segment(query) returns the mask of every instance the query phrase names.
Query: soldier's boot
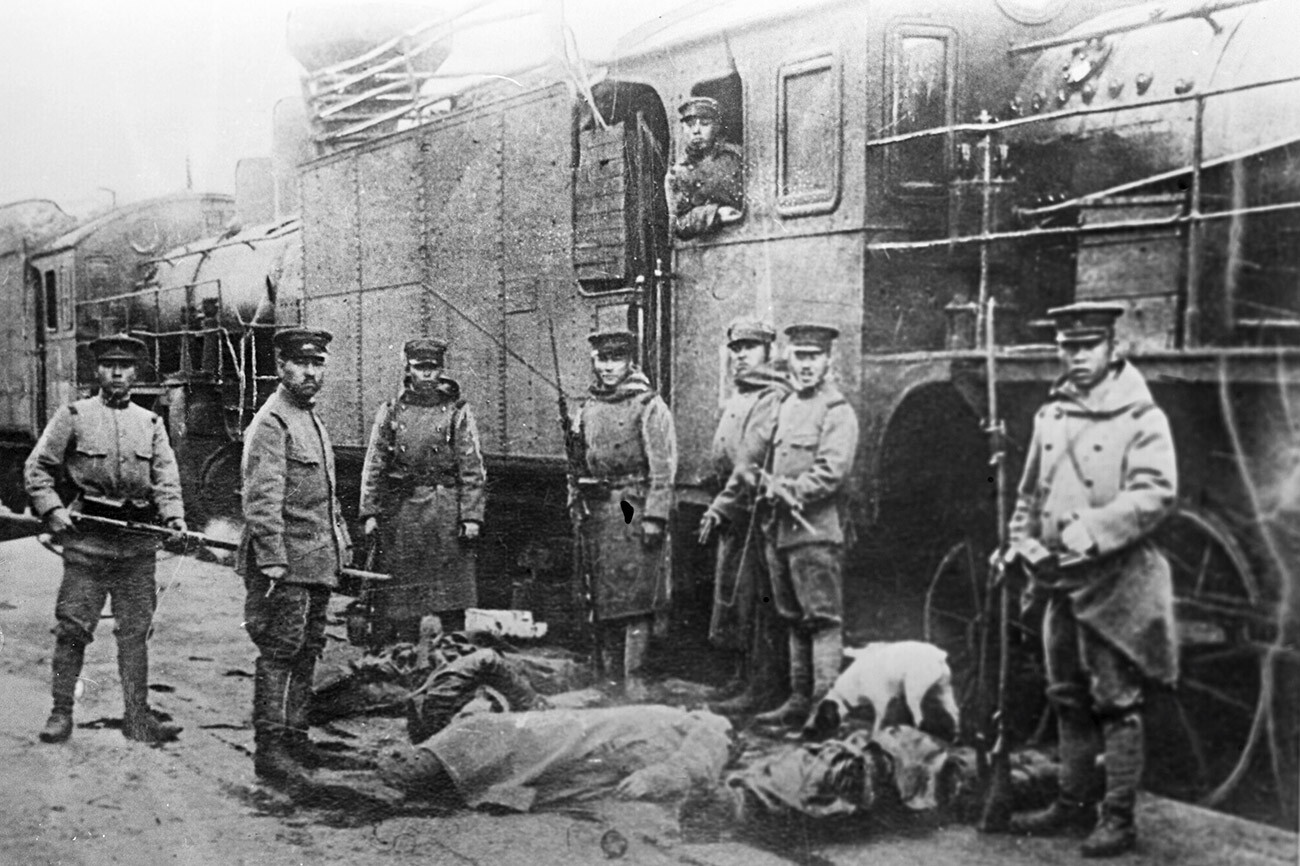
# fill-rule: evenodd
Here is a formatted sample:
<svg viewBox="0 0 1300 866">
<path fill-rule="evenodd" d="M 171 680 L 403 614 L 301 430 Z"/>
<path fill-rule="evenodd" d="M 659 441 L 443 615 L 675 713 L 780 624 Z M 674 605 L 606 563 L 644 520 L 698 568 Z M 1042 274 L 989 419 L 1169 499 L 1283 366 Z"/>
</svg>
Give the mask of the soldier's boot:
<svg viewBox="0 0 1300 866">
<path fill-rule="evenodd" d="M 65 742 L 72 734 L 75 687 L 82 667 L 84 656 L 84 644 L 61 635 L 56 642 L 52 663 L 52 687 L 53 705 L 51 713 L 39 735 L 41 741 L 47 743 Z"/>
<path fill-rule="evenodd" d="M 148 704 L 148 665 L 147 646 L 142 635 L 138 640 L 118 640 L 118 663 L 123 695 L 124 710 L 122 731 L 125 737 L 132 740 L 150 743 L 161 743 L 175 741 L 183 730 L 181 726 L 162 723 L 154 714 Z"/>
<path fill-rule="evenodd" d="M 255 736 L 254 769 L 257 776 L 268 783 L 280 788 L 293 797 L 303 796 L 312 792 L 315 786 L 314 775 L 297 760 L 289 746 L 288 708 L 292 669 L 286 664 L 259 658 L 256 663 L 254 690 L 254 726 Z"/>
<path fill-rule="evenodd" d="M 374 763 L 365 759 L 324 749 L 309 738 L 309 718 L 316 659 L 309 656 L 291 668 L 286 709 L 287 723 L 285 737 L 290 753 L 300 764 L 309 769 L 356 770 L 374 769 Z"/>
<path fill-rule="evenodd" d="M 756 697 L 755 711 L 778 706 L 790 694 L 788 641 L 782 630 L 779 618 L 771 611 L 761 610 L 757 614 L 750 654 L 752 682 Z"/>
<path fill-rule="evenodd" d="M 624 675 L 624 694 L 627 699 L 634 702 L 644 702 L 648 696 L 648 690 L 642 674 L 650 636 L 650 621 L 643 619 L 637 619 L 628 623 L 625 630 L 623 665 Z"/>
<path fill-rule="evenodd" d="M 842 636 L 842 629 L 838 626 L 820 630 L 814 633 L 812 639 L 812 693 L 810 702 L 814 708 L 829 692 L 838 678 L 841 668 L 843 655 Z"/>
<path fill-rule="evenodd" d="M 1028 836 L 1053 836 L 1065 833 L 1083 833 L 1092 829 L 1096 822 L 1096 812 L 1093 779 L 1095 775 L 1096 747 L 1095 726 L 1088 711 L 1058 704 L 1058 748 L 1060 760 L 1060 783 L 1058 798 L 1046 808 L 1014 815 L 1010 819 L 1009 832 Z"/>
<path fill-rule="evenodd" d="M 739 715 L 753 712 L 761 706 L 761 699 L 757 685 L 753 679 L 750 678 L 744 681 L 743 688 L 728 699 L 712 702 L 708 705 L 712 711 L 724 715 Z M 724 686 L 723 693 L 735 690 Z"/>
<path fill-rule="evenodd" d="M 756 725 L 795 727 L 803 724 L 811 708 L 811 695 L 813 684 L 812 640 L 810 636 L 795 629 L 790 629 L 788 638 L 790 662 L 790 694 L 784 703 L 772 710 L 755 716 L 754 721 Z"/>
<path fill-rule="evenodd" d="M 1108 720 L 1104 726 L 1106 782 L 1106 792 L 1101 807 L 1101 817 L 1097 826 L 1081 846 L 1081 855 L 1090 858 L 1105 858 L 1117 856 L 1132 850 L 1136 845 L 1137 833 L 1134 815 L 1137 791 L 1141 781 L 1144 759 L 1144 735 L 1141 715 L 1135 710 L 1117 718 Z"/>
</svg>

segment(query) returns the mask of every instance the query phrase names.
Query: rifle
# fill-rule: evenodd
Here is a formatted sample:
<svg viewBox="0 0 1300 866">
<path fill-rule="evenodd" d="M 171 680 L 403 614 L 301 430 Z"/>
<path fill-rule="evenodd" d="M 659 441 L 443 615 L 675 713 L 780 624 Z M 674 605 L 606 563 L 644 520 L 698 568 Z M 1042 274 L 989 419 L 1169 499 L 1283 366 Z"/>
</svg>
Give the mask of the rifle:
<svg viewBox="0 0 1300 866">
<path fill-rule="evenodd" d="M 989 777 L 984 806 L 978 830 L 985 833 L 1006 832 L 1009 828 L 1012 808 L 1010 758 L 1010 734 L 1007 720 L 1010 679 L 1010 631 L 1009 624 L 1010 604 L 1006 565 L 1006 554 L 1008 546 L 1007 483 L 1005 461 L 1005 426 L 998 414 L 994 323 L 996 300 L 990 295 L 985 320 L 986 373 L 989 411 L 987 430 L 989 434 L 990 462 L 995 471 L 998 544 L 997 556 L 990 568 L 989 591 L 998 593 L 998 618 L 999 642 L 997 708 L 994 717 L 996 739 L 990 757 Z"/>
<path fill-rule="evenodd" d="M 592 641 L 597 667 L 603 664 L 601 629 L 598 625 L 594 582 L 584 554 L 580 526 L 581 519 L 586 516 L 586 506 L 579 491 L 579 481 L 585 469 L 584 446 L 579 433 L 574 430 L 562 381 L 553 320 L 548 317 L 549 336 L 557 394 L 557 405 L 565 453 L 565 473 L 569 495 L 575 497 L 574 509 L 570 514 L 573 524 L 574 568 L 581 587 L 588 620 L 591 628 Z"/>
<path fill-rule="evenodd" d="M 178 537 L 188 546 L 192 544 L 230 551 L 238 550 L 238 543 L 218 538 L 189 530 L 178 532 L 154 524 L 69 512 L 75 523 L 86 523 L 167 539 Z M 33 529 L 33 535 L 46 529 L 44 520 L 32 515 L 0 512 L 0 522 L 16 527 Z M 342 576 L 359 580 L 386 581 L 391 579 L 390 575 L 361 569 L 341 568 Z"/>
</svg>

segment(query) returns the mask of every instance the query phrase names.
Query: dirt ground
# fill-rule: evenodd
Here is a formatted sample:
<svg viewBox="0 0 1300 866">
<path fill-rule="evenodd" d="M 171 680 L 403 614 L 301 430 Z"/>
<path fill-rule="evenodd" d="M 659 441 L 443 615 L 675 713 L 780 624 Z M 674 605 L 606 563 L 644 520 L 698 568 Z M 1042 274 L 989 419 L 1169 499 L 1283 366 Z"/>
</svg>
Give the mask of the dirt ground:
<svg viewBox="0 0 1300 866">
<path fill-rule="evenodd" d="M 58 557 L 31 538 L 0 543 L 0 763 L 0 864 L 187 864 L 191 866 L 418 863 L 476 864 L 605 863 L 601 837 L 614 829 L 628 842 L 624 862 L 761 866 L 792 862 L 814 864 L 1030 864 L 1078 860 L 1073 841 L 980 837 L 969 827 L 923 819 L 901 823 L 873 821 L 830 829 L 800 825 L 780 839 L 751 838 L 722 827 L 699 838 L 683 836 L 673 813 L 648 803 L 603 803 L 580 812 L 501 816 L 472 811 L 364 816 L 322 806 L 303 809 L 257 783 L 252 771 L 250 722 L 253 649 L 241 627 L 242 585 L 228 567 L 188 557 L 160 554 L 158 577 L 161 592 L 151 647 L 152 703 L 185 727 L 180 742 L 154 747 L 125 740 L 115 727 L 122 712 L 110 618 L 88 650 L 73 738 L 63 745 L 42 745 L 35 737 L 49 710 L 49 661 L 54 598 L 60 571 Z M 1141 808 L 1145 832 L 1140 852 L 1124 862 L 1199 864 L 1279 864 L 1296 862 L 1296 835 L 1148 797 Z M 360 717 L 316 729 L 312 735 L 366 752 L 405 741 L 401 719 Z M 331 627 L 333 647 L 343 646 L 342 626 Z"/>
</svg>

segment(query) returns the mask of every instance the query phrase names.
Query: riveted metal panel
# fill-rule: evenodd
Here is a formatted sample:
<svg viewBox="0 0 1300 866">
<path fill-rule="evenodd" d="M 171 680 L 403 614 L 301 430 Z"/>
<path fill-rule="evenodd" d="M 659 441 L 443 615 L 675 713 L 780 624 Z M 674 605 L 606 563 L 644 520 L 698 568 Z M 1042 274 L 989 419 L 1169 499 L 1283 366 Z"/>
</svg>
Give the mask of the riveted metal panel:
<svg viewBox="0 0 1300 866">
<path fill-rule="evenodd" d="M 420 300 L 420 287 L 417 282 L 400 286 L 366 290 L 361 295 L 360 398 L 358 422 L 367 438 L 376 412 L 381 403 L 400 392 L 405 364 L 403 349 L 405 342 L 420 335 L 418 316 Z"/>
<path fill-rule="evenodd" d="M 419 280 L 423 266 L 420 240 L 421 226 L 418 201 L 419 193 L 419 139 L 408 136 L 390 141 L 384 147 L 364 150 L 356 157 L 361 269 L 361 284 L 366 287 L 389 286 Z"/>
<path fill-rule="evenodd" d="M 301 188 L 302 202 L 304 296 L 308 298 L 355 289 L 359 284 L 359 252 L 356 179 L 354 159 L 339 159 L 318 164 L 303 172 Z"/>
<path fill-rule="evenodd" d="M 333 334 L 324 381 L 318 400 L 317 410 L 336 446 L 362 446 L 369 429 L 363 430 L 360 412 L 362 387 L 359 376 L 360 348 L 359 297 L 354 292 L 325 298 L 309 298 L 304 305 L 304 323 L 309 327 L 326 329 Z"/>
</svg>

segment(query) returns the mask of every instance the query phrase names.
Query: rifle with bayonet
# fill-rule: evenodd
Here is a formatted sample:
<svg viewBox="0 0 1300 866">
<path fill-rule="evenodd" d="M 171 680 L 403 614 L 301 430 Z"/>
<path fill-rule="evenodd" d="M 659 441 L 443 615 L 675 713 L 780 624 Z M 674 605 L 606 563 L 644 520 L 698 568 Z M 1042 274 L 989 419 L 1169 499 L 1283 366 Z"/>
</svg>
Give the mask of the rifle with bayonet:
<svg viewBox="0 0 1300 866">
<path fill-rule="evenodd" d="M 194 545 L 230 551 L 238 549 L 238 543 L 189 530 L 179 531 L 150 523 L 112 518 L 69 511 L 70 516 L 75 523 L 114 529 L 125 532 L 154 536 L 164 540 L 179 539 L 187 546 Z M 31 534 L 38 534 L 47 528 L 43 519 L 26 514 L 0 513 L 0 523 L 31 530 Z M 371 571 L 344 567 L 341 571 L 342 576 L 362 581 L 390 581 L 390 575 Z"/>
<path fill-rule="evenodd" d="M 591 633 L 596 665 L 602 665 L 601 631 L 597 622 L 596 600 L 594 579 L 584 554 L 580 524 L 589 515 L 580 490 L 580 481 L 586 469 L 585 448 L 581 435 L 574 427 L 563 386 L 553 320 L 548 318 L 549 335 L 557 395 L 557 404 L 565 454 L 565 471 L 570 507 L 570 517 L 573 524 L 573 560 L 577 582 L 581 589 Z"/>
</svg>

